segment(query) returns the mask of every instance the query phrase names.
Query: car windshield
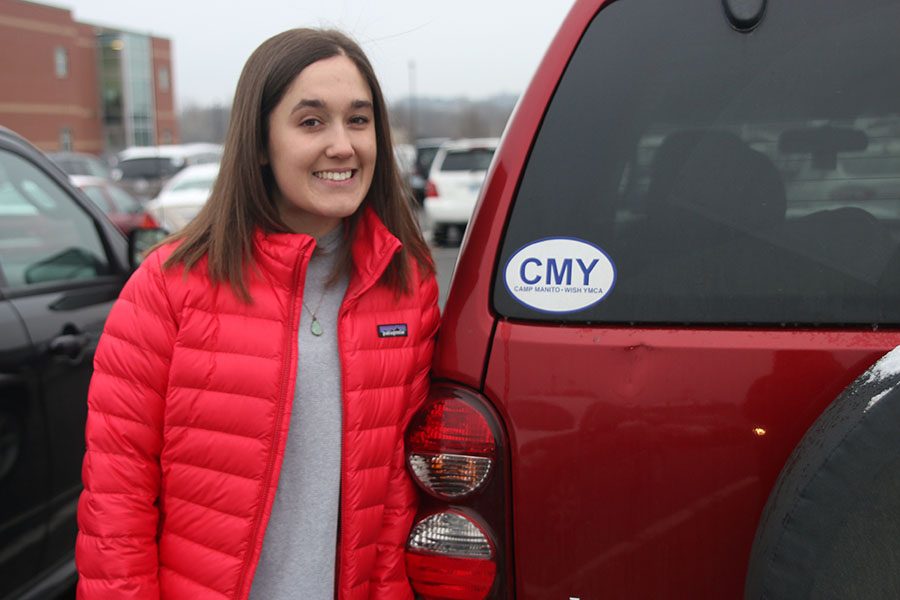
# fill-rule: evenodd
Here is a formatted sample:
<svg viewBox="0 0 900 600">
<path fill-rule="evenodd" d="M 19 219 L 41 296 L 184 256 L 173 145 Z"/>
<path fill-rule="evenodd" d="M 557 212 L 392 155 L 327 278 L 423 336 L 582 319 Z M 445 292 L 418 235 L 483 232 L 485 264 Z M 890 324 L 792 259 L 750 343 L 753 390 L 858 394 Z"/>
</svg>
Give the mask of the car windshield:
<svg viewBox="0 0 900 600">
<path fill-rule="evenodd" d="M 130 213 L 134 213 L 141 212 L 143 209 L 138 201 L 126 191 L 114 185 L 111 185 L 107 187 L 108 194 L 112 197 L 120 211 Z"/>
<path fill-rule="evenodd" d="M 86 185 L 81 188 L 92 201 L 107 214 L 115 211 L 106 197 L 101 187 L 93 185 Z"/>
<path fill-rule="evenodd" d="M 440 167 L 440 171 L 484 171 L 488 169 L 494 153 L 494 148 L 475 148 L 464 150 L 448 150 Z"/>
<path fill-rule="evenodd" d="M 101 162 L 84 157 L 51 156 L 52 161 L 56 164 L 66 173 L 70 175 L 74 175 L 91 176 L 105 178 L 109 178 L 109 171 Z"/>
<path fill-rule="evenodd" d="M 496 310 L 508 317 L 620 323 L 756 325 L 803 325 L 900 324 L 900 77 L 900 44 L 895 43 L 900 4 L 884 0 L 792 0 L 772 8 L 758 29 L 747 35 L 730 28 L 720 4 L 630 0 L 607 5 L 589 27 L 557 88 L 530 155 L 507 230 L 494 296 Z M 616 270 L 613 288 L 599 303 L 573 314 L 538 314 L 507 291 L 503 267 L 520 248 L 544 238 L 579 238 L 603 250 Z M 573 274 L 549 269 L 542 279 L 566 287 Z"/>
</svg>

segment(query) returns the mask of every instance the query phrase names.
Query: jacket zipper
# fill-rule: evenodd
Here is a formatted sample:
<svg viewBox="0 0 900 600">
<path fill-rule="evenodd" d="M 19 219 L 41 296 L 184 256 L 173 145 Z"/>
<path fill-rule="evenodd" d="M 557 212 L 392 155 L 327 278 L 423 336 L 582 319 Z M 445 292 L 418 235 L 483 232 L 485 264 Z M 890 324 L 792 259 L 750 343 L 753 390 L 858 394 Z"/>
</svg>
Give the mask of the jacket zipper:
<svg viewBox="0 0 900 600">
<path fill-rule="evenodd" d="M 337 331 L 339 359 L 341 374 L 341 404 L 342 408 L 341 423 L 340 464 L 339 512 L 338 521 L 338 537 L 336 546 L 337 552 L 337 564 L 334 577 L 335 583 L 334 597 L 339 600 L 343 597 L 341 587 L 341 575 L 343 559 L 343 548 L 342 539 L 345 531 L 344 520 L 344 502 L 345 478 L 346 474 L 345 463 L 346 413 L 346 375 L 344 367 L 342 335 L 342 325 L 348 309 L 345 303 L 341 308 L 339 314 Z"/>
<path fill-rule="evenodd" d="M 344 597 L 341 585 L 341 578 L 343 559 L 343 538 L 345 530 L 344 515 L 344 496 L 346 472 L 345 463 L 346 415 L 346 376 L 342 333 L 343 329 L 342 325 L 352 305 L 377 282 L 387 265 L 399 248 L 395 247 L 392 251 L 387 253 L 385 258 L 375 271 L 378 276 L 373 276 L 356 290 L 352 296 L 346 298 L 339 311 L 337 336 L 341 377 L 341 395 L 342 407 L 341 430 L 341 462 L 339 508 L 337 555 L 337 563 L 335 573 L 335 599 L 340 600 Z"/>
<path fill-rule="evenodd" d="M 253 530 L 251 534 L 247 558 L 244 563 L 235 593 L 235 599 L 240 600 L 243 596 L 242 592 L 261 526 L 262 516 L 266 506 L 266 501 L 271 485 L 271 476 L 274 466 L 280 439 L 279 433 L 284 415 L 284 408 L 292 362 L 290 358 L 292 351 L 292 345 L 296 345 L 296 339 L 291 334 L 293 330 L 297 304 L 300 300 L 300 295 L 296 293 L 300 267 L 304 256 L 302 251 L 296 261 L 292 272 L 290 305 L 284 345 L 284 358 L 282 368 L 280 388 L 273 431 L 273 442 L 270 448 L 268 460 L 263 480 L 263 488 L 259 497 L 259 505 L 254 520 Z"/>
</svg>

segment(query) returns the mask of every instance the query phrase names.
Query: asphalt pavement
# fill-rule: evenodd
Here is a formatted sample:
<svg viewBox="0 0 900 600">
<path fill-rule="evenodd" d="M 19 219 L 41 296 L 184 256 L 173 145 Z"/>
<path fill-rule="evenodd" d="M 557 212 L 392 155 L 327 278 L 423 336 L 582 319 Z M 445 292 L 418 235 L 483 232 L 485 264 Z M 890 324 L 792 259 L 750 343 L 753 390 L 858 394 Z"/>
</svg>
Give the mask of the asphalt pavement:
<svg viewBox="0 0 900 600">
<path fill-rule="evenodd" d="M 442 311 L 447 299 L 449 288 L 459 251 L 459 246 L 449 247 L 437 247 L 432 242 L 430 224 L 423 211 L 420 207 L 416 212 L 420 227 L 423 233 L 424 238 L 428 243 L 436 266 L 439 291 L 439 305 Z"/>
<path fill-rule="evenodd" d="M 430 247 L 436 265 L 439 290 L 439 304 L 442 311 L 446 301 L 450 283 L 459 251 L 459 247 L 445 248 Z"/>
</svg>

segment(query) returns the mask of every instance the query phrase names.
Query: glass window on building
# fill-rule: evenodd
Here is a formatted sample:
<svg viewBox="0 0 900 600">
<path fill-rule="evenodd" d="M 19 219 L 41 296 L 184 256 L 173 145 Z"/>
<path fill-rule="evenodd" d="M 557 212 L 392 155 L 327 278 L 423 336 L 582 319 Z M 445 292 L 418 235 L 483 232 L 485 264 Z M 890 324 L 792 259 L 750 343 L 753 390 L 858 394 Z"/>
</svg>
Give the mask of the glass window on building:
<svg viewBox="0 0 900 600">
<path fill-rule="evenodd" d="M 123 54 L 123 82 L 129 102 L 125 107 L 125 125 L 132 145 L 155 145 L 155 111 L 151 42 L 148 36 L 131 33 L 123 33 L 122 37 L 125 43 Z"/>
<path fill-rule="evenodd" d="M 60 130 L 60 150 L 65 152 L 72 151 L 73 147 L 72 133 L 71 128 L 65 127 Z"/>
<path fill-rule="evenodd" d="M 67 50 L 63 47 L 56 47 L 54 52 L 55 70 L 57 78 L 66 78 L 68 75 L 69 67 Z"/>
<path fill-rule="evenodd" d="M 98 35 L 100 85 L 101 89 L 102 115 L 104 127 L 104 147 L 115 153 L 128 145 L 126 138 L 124 119 L 125 102 L 122 71 L 124 43 L 117 32 L 104 32 Z"/>
<path fill-rule="evenodd" d="M 152 62 L 151 39 L 145 35 L 108 29 L 99 35 L 101 82 L 105 142 L 108 149 L 117 151 L 129 146 L 143 146 L 156 144 L 156 130 L 154 92 L 156 85 L 153 77 L 159 77 L 162 83 L 171 86 L 170 73 L 155 72 Z"/>
<path fill-rule="evenodd" d="M 164 93 L 168 93 L 170 86 L 170 75 L 168 67 L 161 67 L 158 71 L 158 82 L 159 90 Z"/>
</svg>

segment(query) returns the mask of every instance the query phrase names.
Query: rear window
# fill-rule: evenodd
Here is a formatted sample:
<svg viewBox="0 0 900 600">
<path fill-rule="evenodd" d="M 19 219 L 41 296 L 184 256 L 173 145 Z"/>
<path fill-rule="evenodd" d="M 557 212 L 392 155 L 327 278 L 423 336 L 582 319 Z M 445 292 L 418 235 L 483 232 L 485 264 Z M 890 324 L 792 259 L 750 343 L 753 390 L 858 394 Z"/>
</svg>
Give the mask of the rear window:
<svg viewBox="0 0 900 600">
<path fill-rule="evenodd" d="M 533 320 L 611 323 L 739 325 L 900 325 L 900 77 L 900 45 L 896 41 L 900 3 L 883 0 L 798 0 L 770 3 L 761 25 L 749 35 L 731 29 L 720 3 L 678 3 L 667 0 L 620 0 L 604 8 L 589 26 L 560 83 L 537 136 L 511 213 L 496 273 L 493 307 L 503 316 Z M 595 259 L 610 272 L 601 286 L 584 287 Z"/>
<path fill-rule="evenodd" d="M 417 152 L 416 162 L 420 173 L 427 174 L 440 147 L 434 146 L 436 147 L 423 147 L 418 149 Z"/>
<path fill-rule="evenodd" d="M 192 155 L 186 158 L 185 162 L 192 165 L 197 164 L 205 164 L 218 163 L 221 159 L 221 155 L 213 152 L 207 153 L 200 153 Z"/>
<path fill-rule="evenodd" d="M 183 165 L 185 161 L 176 161 L 167 157 L 151 157 L 149 158 L 140 158 L 124 160 L 119 163 L 118 167 L 122 173 L 122 179 L 150 179 L 173 176 Z"/>
<path fill-rule="evenodd" d="M 442 162 L 439 167 L 439 171 L 485 171 L 489 168 L 494 152 L 494 148 L 474 148 L 466 150 L 448 150 Z"/>
</svg>

